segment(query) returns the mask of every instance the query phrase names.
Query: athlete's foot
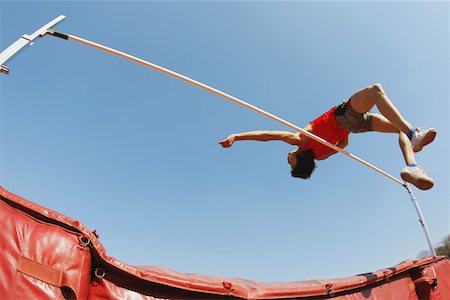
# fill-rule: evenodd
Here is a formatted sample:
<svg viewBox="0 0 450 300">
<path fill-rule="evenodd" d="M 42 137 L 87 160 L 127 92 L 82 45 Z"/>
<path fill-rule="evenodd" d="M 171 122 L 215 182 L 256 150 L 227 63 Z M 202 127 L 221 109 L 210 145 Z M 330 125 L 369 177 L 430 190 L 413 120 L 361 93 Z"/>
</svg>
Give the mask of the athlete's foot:
<svg viewBox="0 0 450 300">
<path fill-rule="evenodd" d="M 432 128 L 425 130 L 421 130 L 423 129 L 416 128 L 412 135 L 411 142 L 413 149 L 414 152 L 418 152 L 422 150 L 422 148 L 430 143 L 435 139 L 436 135 L 436 129 Z"/>
<path fill-rule="evenodd" d="M 426 174 L 422 169 L 421 167 L 417 166 L 406 166 L 401 172 L 401 176 L 403 180 L 412 184 L 418 188 L 422 190 L 426 190 L 431 189 L 434 185 L 434 181 L 429 177 Z"/>
</svg>

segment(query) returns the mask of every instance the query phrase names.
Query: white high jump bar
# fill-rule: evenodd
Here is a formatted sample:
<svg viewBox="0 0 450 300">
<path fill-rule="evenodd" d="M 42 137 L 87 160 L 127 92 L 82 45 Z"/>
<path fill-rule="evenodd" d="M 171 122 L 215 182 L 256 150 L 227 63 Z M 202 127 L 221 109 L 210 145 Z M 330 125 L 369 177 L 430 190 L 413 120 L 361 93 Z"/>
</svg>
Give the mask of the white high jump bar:
<svg viewBox="0 0 450 300">
<path fill-rule="evenodd" d="M 257 107 L 247 103 L 235 97 L 195 80 L 160 66 L 136 57 L 125 53 L 79 37 L 58 32 L 53 30 L 49 30 L 48 34 L 68 40 L 74 41 L 118 56 L 147 67 L 183 81 L 229 100 L 263 115 L 284 125 L 302 133 L 303 134 L 349 157 L 367 166 L 391 179 L 404 187 L 404 182 L 354 155 L 303 129 Z"/>
<path fill-rule="evenodd" d="M 385 176 L 406 188 L 418 215 L 421 226 L 425 234 L 428 245 L 430 249 L 430 253 L 434 256 L 436 255 L 423 215 L 420 209 L 419 205 L 408 184 L 356 156 L 301 128 L 276 116 L 248 103 L 228 94 L 185 76 L 147 61 L 114 49 L 76 36 L 58 32 L 49 28 L 58 23 L 66 17 L 62 15 L 42 27 L 31 36 L 21 37 L 28 42 L 19 40 L 0 54 L 0 64 L 2 64 L 35 38 L 47 34 L 64 39 L 74 41 L 106 52 L 115 55 L 160 72 L 183 81 L 236 103 L 263 115 L 273 120 L 299 132 L 355 160 Z"/>
</svg>

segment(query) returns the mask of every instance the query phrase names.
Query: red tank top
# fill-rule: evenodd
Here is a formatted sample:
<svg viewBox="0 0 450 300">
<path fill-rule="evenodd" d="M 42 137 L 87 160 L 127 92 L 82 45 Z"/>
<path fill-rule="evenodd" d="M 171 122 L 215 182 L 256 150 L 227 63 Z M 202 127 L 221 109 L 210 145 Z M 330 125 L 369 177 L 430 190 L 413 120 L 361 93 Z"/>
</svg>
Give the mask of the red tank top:
<svg viewBox="0 0 450 300">
<path fill-rule="evenodd" d="M 311 122 L 312 129 L 312 133 L 324 139 L 334 145 L 339 141 L 349 135 L 349 131 L 345 130 L 338 122 L 335 117 L 334 113 L 336 106 L 331 109 Z M 327 146 L 311 138 L 308 143 L 300 149 L 301 151 L 312 150 L 316 159 L 328 154 L 333 150 Z"/>
</svg>

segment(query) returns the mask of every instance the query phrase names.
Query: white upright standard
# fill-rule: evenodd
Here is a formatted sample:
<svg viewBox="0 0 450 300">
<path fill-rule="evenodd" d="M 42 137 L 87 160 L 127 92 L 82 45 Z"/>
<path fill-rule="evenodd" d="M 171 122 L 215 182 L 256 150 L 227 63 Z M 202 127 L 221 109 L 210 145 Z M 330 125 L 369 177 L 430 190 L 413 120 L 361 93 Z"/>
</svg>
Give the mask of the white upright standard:
<svg viewBox="0 0 450 300">
<path fill-rule="evenodd" d="M 6 49 L 0 53 L 0 71 L 5 74 L 9 74 L 9 68 L 3 64 L 9 61 L 22 50 L 26 45 L 32 46 L 35 39 L 39 37 L 46 35 L 48 30 L 60 22 L 65 19 L 65 16 L 61 15 L 56 18 L 40 28 L 31 35 L 25 34 L 19 39 L 11 45 Z"/>
</svg>

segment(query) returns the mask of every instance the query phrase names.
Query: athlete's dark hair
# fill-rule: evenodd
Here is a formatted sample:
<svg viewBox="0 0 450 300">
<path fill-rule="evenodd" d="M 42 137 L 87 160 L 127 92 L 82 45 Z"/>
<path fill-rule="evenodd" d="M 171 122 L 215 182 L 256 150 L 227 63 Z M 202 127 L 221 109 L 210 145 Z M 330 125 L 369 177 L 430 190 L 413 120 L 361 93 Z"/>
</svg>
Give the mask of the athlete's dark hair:
<svg viewBox="0 0 450 300">
<path fill-rule="evenodd" d="M 304 151 L 306 152 L 300 151 L 299 151 L 294 155 L 296 155 L 297 163 L 295 167 L 291 172 L 291 176 L 299 178 L 307 179 L 310 177 L 316 166 L 315 167 L 314 155 L 313 151 L 309 149 L 310 150 Z"/>
</svg>

